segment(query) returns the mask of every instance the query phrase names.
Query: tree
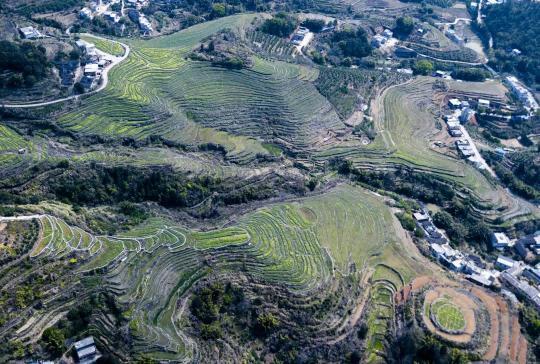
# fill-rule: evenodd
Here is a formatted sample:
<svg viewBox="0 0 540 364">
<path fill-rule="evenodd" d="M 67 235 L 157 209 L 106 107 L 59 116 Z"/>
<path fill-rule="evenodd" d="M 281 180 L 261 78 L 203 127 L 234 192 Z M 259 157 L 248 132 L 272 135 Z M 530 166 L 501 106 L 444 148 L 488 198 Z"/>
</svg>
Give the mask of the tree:
<svg viewBox="0 0 540 364">
<path fill-rule="evenodd" d="M 420 60 L 414 63 L 413 70 L 415 74 L 426 75 L 430 74 L 432 72 L 434 67 L 432 62 L 431 62 L 427 60 Z"/>
<path fill-rule="evenodd" d="M 279 321 L 276 316 L 269 312 L 268 313 L 264 313 L 258 316 L 255 328 L 257 333 L 266 335 L 272 331 L 279 325 Z"/>
<path fill-rule="evenodd" d="M 316 19 L 306 19 L 300 24 L 303 26 L 309 29 L 311 32 L 318 33 L 321 31 L 326 24 L 324 20 Z"/>
<path fill-rule="evenodd" d="M 226 15 L 226 8 L 225 4 L 221 3 L 214 3 L 212 7 L 212 12 L 211 14 L 213 18 L 215 18 L 222 17 Z"/>
<path fill-rule="evenodd" d="M 370 55 L 372 49 L 369 43 L 367 38 L 367 34 L 363 28 L 359 28 L 355 31 L 351 29 L 347 29 L 342 31 L 335 32 L 332 37 L 332 42 L 338 45 L 342 52 L 345 57 L 355 57 L 360 58 Z"/>
<path fill-rule="evenodd" d="M 17 78 L 10 78 L 6 80 L 0 79 L 0 86 L 4 84 L 11 87 L 18 87 L 22 86 L 21 78 L 26 86 L 30 86 L 45 76 L 50 65 L 46 57 L 46 51 L 44 47 L 39 46 L 26 42 L 20 45 L 16 43 L 7 41 L 0 41 L 0 73 L 7 71 L 14 72 Z"/>
<path fill-rule="evenodd" d="M 433 217 L 433 221 L 436 226 L 443 229 L 449 229 L 452 225 L 454 223 L 453 218 L 450 214 L 444 211 L 438 211 Z"/>
<path fill-rule="evenodd" d="M 416 227 L 416 225 L 413 218 L 411 214 L 406 212 L 400 212 L 402 213 L 397 213 L 396 216 L 400 222 L 404 229 L 408 230 L 409 231 L 414 231 Z"/>
<path fill-rule="evenodd" d="M 395 33 L 403 38 L 408 36 L 413 31 L 414 27 L 414 22 L 412 18 L 407 16 L 406 17 L 402 17 L 398 18 L 396 22 L 396 26 L 394 29 L 394 33 Z"/>
<path fill-rule="evenodd" d="M 55 327 L 50 327 L 45 329 L 42 335 L 42 339 L 45 344 L 48 351 L 52 354 L 56 356 L 60 356 L 63 352 L 64 348 L 64 343 L 65 339 L 63 331 Z"/>
<path fill-rule="evenodd" d="M 261 30 L 266 33 L 280 37 L 284 37 L 288 36 L 293 32 L 296 27 L 297 23 L 296 19 L 283 13 L 278 13 L 272 19 L 268 19 L 262 24 Z"/>
</svg>

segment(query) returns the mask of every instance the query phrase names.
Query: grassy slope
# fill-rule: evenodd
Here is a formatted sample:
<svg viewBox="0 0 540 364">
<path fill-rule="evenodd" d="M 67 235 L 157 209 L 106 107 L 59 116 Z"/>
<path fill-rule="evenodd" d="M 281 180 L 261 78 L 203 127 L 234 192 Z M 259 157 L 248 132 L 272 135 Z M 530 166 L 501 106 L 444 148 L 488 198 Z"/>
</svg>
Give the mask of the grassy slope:
<svg viewBox="0 0 540 364">
<path fill-rule="evenodd" d="M 124 53 L 124 49 L 120 44 L 116 42 L 90 36 L 84 35 L 80 35 L 80 39 L 81 39 L 94 44 L 96 48 L 106 53 L 116 56 L 122 56 Z"/>
</svg>

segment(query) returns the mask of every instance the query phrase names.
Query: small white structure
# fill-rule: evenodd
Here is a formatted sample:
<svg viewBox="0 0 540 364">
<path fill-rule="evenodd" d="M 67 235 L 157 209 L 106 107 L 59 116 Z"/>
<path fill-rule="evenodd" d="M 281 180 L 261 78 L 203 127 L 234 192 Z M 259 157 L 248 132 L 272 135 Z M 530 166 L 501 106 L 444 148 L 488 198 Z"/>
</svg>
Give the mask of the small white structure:
<svg viewBox="0 0 540 364">
<path fill-rule="evenodd" d="M 399 73 L 411 75 L 413 74 L 413 70 L 409 68 L 399 68 L 395 70 Z"/>
<path fill-rule="evenodd" d="M 104 17 L 109 20 L 115 23 L 119 22 L 120 18 L 120 17 L 117 13 L 110 11 L 105 11 L 103 14 Z"/>
<path fill-rule="evenodd" d="M 449 108 L 450 107 L 454 109 L 460 108 L 461 104 L 461 102 L 460 100 L 456 98 L 453 98 L 448 101 Z"/>
<path fill-rule="evenodd" d="M 38 30 L 31 26 L 27 26 L 29 27 L 25 27 L 19 28 L 19 31 L 24 38 L 27 39 L 35 39 L 42 38 L 43 36 Z"/>
<path fill-rule="evenodd" d="M 151 24 L 149 20 L 142 14 L 140 14 L 139 17 L 139 24 L 142 32 L 148 33 L 152 32 L 153 29 Z"/>
<path fill-rule="evenodd" d="M 502 270 L 506 270 L 512 268 L 517 263 L 514 260 L 505 256 L 499 255 L 495 263 L 496 267 Z"/>
<path fill-rule="evenodd" d="M 500 250 L 504 249 L 510 246 L 510 240 L 506 234 L 501 232 L 497 232 L 492 234 L 491 240 L 492 246 L 497 249 Z"/>
<path fill-rule="evenodd" d="M 417 212 L 413 213 L 413 216 L 416 221 L 421 222 L 429 221 L 429 215 L 422 211 L 421 212 Z"/>
<path fill-rule="evenodd" d="M 450 130 L 460 130 L 461 128 L 461 126 L 459 122 L 457 121 L 448 121 L 447 123 L 449 131 Z"/>
<path fill-rule="evenodd" d="M 79 17 L 82 19 L 92 19 L 93 17 L 93 15 L 92 10 L 87 7 L 85 7 L 81 9 L 79 13 Z"/>
<path fill-rule="evenodd" d="M 378 48 L 382 46 L 382 45 L 386 43 L 387 39 L 385 36 L 378 34 L 372 37 L 371 44 L 372 46 Z"/>
<path fill-rule="evenodd" d="M 512 54 L 510 55 L 517 56 L 518 56 L 522 54 L 522 52 L 518 49 L 514 48 L 510 53 Z"/>
<path fill-rule="evenodd" d="M 489 108 L 490 106 L 490 101 L 485 99 L 480 99 L 482 98 L 478 99 L 478 106 L 480 107 Z"/>
<path fill-rule="evenodd" d="M 88 76 L 96 76 L 99 71 L 99 65 L 97 64 L 87 64 L 84 69 L 84 74 Z"/>
<path fill-rule="evenodd" d="M 77 42 L 76 40 L 76 44 L 80 49 L 85 51 L 88 52 L 95 50 L 95 45 L 86 41 L 82 40 L 78 40 Z"/>
<path fill-rule="evenodd" d="M 393 36 L 393 32 L 389 29 L 385 29 L 382 33 L 383 36 L 387 38 L 391 38 Z"/>
</svg>

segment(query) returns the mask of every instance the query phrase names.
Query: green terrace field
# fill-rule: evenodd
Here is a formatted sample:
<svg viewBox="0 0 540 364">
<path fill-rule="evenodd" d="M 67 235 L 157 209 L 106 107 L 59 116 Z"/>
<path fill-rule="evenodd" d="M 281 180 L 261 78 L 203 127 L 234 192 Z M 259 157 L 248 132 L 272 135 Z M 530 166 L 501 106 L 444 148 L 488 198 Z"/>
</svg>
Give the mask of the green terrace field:
<svg viewBox="0 0 540 364">
<path fill-rule="evenodd" d="M 125 53 L 124 49 L 118 42 L 111 40 L 107 40 L 83 34 L 79 35 L 80 39 L 84 40 L 95 45 L 97 49 L 103 52 L 110 54 L 114 56 L 121 56 Z"/>
<path fill-rule="evenodd" d="M 40 219 L 43 237 L 36 245 L 31 253 L 33 257 L 47 256 L 65 260 L 72 251 L 84 253 L 87 259 L 79 269 L 80 272 L 96 271 L 105 274 L 108 289 L 117 294 L 122 302 L 131 306 L 130 325 L 136 338 L 134 351 L 147 354 L 157 358 L 166 350 L 175 359 L 191 357 L 194 349 L 192 341 L 180 331 L 182 325 L 174 324 L 176 303 L 195 282 L 212 271 L 236 272 L 241 270 L 269 284 L 285 285 L 294 291 L 308 293 L 312 290 L 325 288 L 335 278 L 355 272 L 366 272 L 383 263 L 385 270 L 377 269 L 375 280 L 396 281 L 395 286 L 403 285 L 405 280 L 426 272 L 426 268 L 415 264 L 415 253 L 407 250 L 398 239 L 395 219 L 381 197 L 357 187 L 342 185 L 324 194 L 286 203 L 271 205 L 247 214 L 228 226 L 216 230 L 198 231 L 186 229 L 159 218 L 153 218 L 126 233 L 115 236 L 94 236 L 55 217 L 45 216 Z"/>
<path fill-rule="evenodd" d="M 296 149 L 305 149 L 326 135 L 329 130 L 340 130 L 343 126 L 332 106 L 316 89 L 311 82 L 318 76 L 317 70 L 298 65 L 254 57 L 252 69 L 230 70 L 207 63 L 188 60 L 186 56 L 205 38 L 222 29 L 236 29 L 241 34 L 244 26 L 250 23 L 257 15 L 243 14 L 200 24 L 174 34 L 145 41 L 132 41 L 130 57 L 110 71 L 110 83 L 104 91 L 84 99 L 77 109 L 60 116 L 58 122 L 69 130 L 84 134 L 95 134 L 112 137 L 129 137 L 141 139 L 154 135 L 187 145 L 221 145 L 227 152 L 227 158 L 244 163 L 259 154 L 269 154 L 259 141 L 278 142 Z"/>
<path fill-rule="evenodd" d="M 315 158 L 319 163 L 337 157 L 350 159 L 357 168 L 377 169 L 394 168 L 398 166 L 406 166 L 418 171 L 435 175 L 445 180 L 455 182 L 469 191 L 487 206 L 505 206 L 505 217 L 512 218 L 518 215 L 526 215 L 537 211 L 533 206 L 512 196 L 489 180 L 473 166 L 465 161 L 438 151 L 432 145 L 434 141 L 448 137 L 444 127 L 436 115 L 440 115 L 439 106 L 433 100 L 434 80 L 426 77 L 422 77 L 388 88 L 374 106 L 373 115 L 378 132 L 374 141 L 366 146 L 361 146 L 357 143 L 345 143 L 335 144 L 316 154 Z M 481 87 L 471 82 L 471 88 L 475 90 Z M 466 89 L 466 83 L 462 82 L 459 87 Z M 449 85 L 457 88 L 456 82 Z"/>
<path fill-rule="evenodd" d="M 5 125 L 0 123 L 0 175 L 4 174 L 1 172 L 10 173 L 15 169 L 16 169 L 26 165 L 26 162 L 30 161 L 33 157 L 34 148 L 34 144 L 12 129 Z"/>
</svg>

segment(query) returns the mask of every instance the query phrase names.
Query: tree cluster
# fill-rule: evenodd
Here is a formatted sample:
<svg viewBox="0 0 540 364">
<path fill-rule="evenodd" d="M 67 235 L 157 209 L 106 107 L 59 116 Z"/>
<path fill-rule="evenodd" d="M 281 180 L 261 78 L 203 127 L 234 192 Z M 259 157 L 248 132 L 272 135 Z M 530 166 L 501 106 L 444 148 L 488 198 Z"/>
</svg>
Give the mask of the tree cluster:
<svg viewBox="0 0 540 364">
<path fill-rule="evenodd" d="M 334 32 L 331 38 L 332 45 L 339 47 L 345 57 L 351 57 L 362 58 L 367 56 L 371 54 L 372 48 L 367 38 L 367 34 L 363 28 L 359 28 L 355 30 L 349 29 Z"/>
<path fill-rule="evenodd" d="M 50 66 L 46 56 L 46 50 L 41 46 L 36 46 L 27 42 L 20 44 L 8 41 L 0 41 L 0 86 L 5 87 L 11 87 L 16 88 L 24 86 L 31 86 L 45 77 Z"/>
<path fill-rule="evenodd" d="M 486 7 L 485 14 L 486 15 L 485 22 L 487 29 L 493 38 L 495 51 L 495 58 L 490 57 L 490 64 L 500 71 L 507 72 L 516 73 L 528 84 L 540 83 L 540 37 L 537 35 L 540 34 L 540 3 L 529 1 L 517 2 L 519 1 L 509 1 L 501 5 Z M 521 55 L 513 55 L 510 51 L 515 48 L 521 50 Z"/>
<path fill-rule="evenodd" d="M 293 17 L 284 13 L 278 13 L 272 18 L 265 20 L 261 27 L 261 31 L 279 37 L 288 37 L 295 29 L 297 25 L 297 20 Z"/>
</svg>

